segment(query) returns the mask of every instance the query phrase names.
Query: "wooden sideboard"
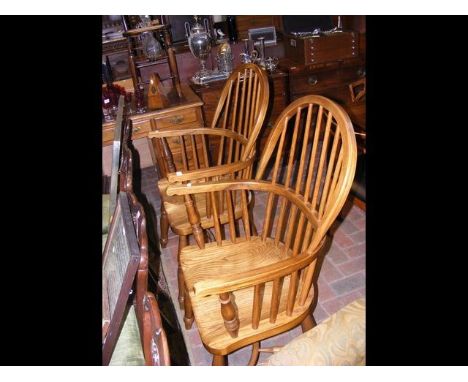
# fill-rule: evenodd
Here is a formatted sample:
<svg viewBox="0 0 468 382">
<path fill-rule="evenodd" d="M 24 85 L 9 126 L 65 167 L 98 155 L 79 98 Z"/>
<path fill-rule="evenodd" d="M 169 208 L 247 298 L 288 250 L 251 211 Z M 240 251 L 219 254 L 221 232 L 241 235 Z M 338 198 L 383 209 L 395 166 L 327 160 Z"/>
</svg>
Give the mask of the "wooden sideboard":
<svg viewBox="0 0 468 382">
<path fill-rule="evenodd" d="M 179 98 L 174 91 L 169 94 L 168 101 L 168 106 L 160 109 L 150 110 L 144 113 L 129 116 L 133 124 L 132 132 L 131 136 L 133 140 L 147 139 L 148 134 L 152 129 L 151 120 L 155 120 L 154 129 L 171 127 L 172 126 L 176 127 L 189 128 L 204 126 L 204 122 L 201 108 L 203 104 L 201 100 L 192 90 L 188 85 L 182 84 L 181 87 L 183 97 Z M 102 142 L 103 146 L 107 146 L 112 145 L 114 133 L 114 122 L 107 122 L 102 124 Z M 154 165 L 158 163 L 157 159 L 158 153 L 153 144 L 149 141 L 149 151 L 151 155 L 151 160 Z"/>
</svg>

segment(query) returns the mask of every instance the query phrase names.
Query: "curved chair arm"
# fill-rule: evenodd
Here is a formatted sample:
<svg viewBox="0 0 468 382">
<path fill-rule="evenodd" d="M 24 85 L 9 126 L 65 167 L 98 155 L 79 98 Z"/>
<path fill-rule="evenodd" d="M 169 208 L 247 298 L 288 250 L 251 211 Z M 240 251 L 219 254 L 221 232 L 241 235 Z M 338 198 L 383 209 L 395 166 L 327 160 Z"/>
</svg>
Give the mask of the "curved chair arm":
<svg viewBox="0 0 468 382">
<path fill-rule="evenodd" d="M 172 173 L 167 174 L 167 178 L 170 183 L 175 183 L 188 181 L 197 180 L 205 178 L 211 178 L 224 176 L 228 174 L 236 173 L 243 170 L 248 169 L 253 163 L 255 156 L 253 155 L 247 160 L 229 164 L 220 165 L 203 169 L 184 171 L 179 171 Z"/>
<path fill-rule="evenodd" d="M 255 156 L 255 150 L 244 160 L 239 160 L 237 162 L 211 166 L 207 168 L 194 169 L 185 171 L 181 171 L 171 172 L 167 174 L 167 180 L 171 183 L 211 178 L 241 171 L 252 167 Z M 225 138 L 239 143 L 244 150 L 248 141 L 244 136 L 233 131 L 225 129 L 211 128 L 206 128 L 177 129 L 168 128 L 155 130 L 149 133 L 148 137 L 159 139 L 181 137 L 208 136 L 213 136 L 221 138 Z M 169 150 L 168 146 L 165 147 Z"/>
<path fill-rule="evenodd" d="M 162 138 L 175 137 L 195 135 L 211 135 L 222 136 L 233 139 L 237 140 L 243 144 L 243 145 L 247 144 L 247 140 L 244 136 L 233 131 L 232 130 L 216 128 L 199 127 L 195 128 L 171 128 L 162 128 L 152 131 L 148 133 L 148 138 Z"/>
<path fill-rule="evenodd" d="M 288 188 L 267 181 L 255 180 L 224 180 L 220 181 L 215 181 L 193 184 L 176 184 L 168 186 L 166 192 L 169 196 L 178 195 L 184 195 L 201 193 L 222 191 L 229 190 L 229 191 L 240 190 L 259 191 L 270 192 L 284 197 L 297 206 L 310 222 L 314 228 L 317 228 L 319 221 L 315 212 L 311 210 L 308 203 L 305 203 L 302 195 L 294 193 L 294 191 Z"/>
</svg>

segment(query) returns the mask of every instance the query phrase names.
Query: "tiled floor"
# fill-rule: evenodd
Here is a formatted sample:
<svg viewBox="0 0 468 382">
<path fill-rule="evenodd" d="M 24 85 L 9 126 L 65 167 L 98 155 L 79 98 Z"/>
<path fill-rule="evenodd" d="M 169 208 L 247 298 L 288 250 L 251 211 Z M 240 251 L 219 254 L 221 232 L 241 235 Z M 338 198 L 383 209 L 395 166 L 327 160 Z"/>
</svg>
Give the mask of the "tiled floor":
<svg viewBox="0 0 468 382">
<path fill-rule="evenodd" d="M 366 221 L 365 212 L 354 206 L 346 206 L 343 214 L 345 218 L 341 221 L 337 221 L 332 229 L 333 239 L 323 262 L 318 281 L 318 302 L 313 313 L 315 320 L 319 323 L 344 306 L 357 298 L 365 296 L 365 250 L 366 244 L 365 227 Z M 161 262 L 173 301 L 186 344 L 191 365 L 211 365 L 211 356 L 202 345 L 195 322 L 191 330 L 185 330 L 183 323 L 183 313 L 179 308 L 177 301 L 177 249 L 178 241 L 177 236 L 170 231 L 168 246 L 161 250 Z M 153 167 L 142 169 L 141 178 L 141 190 L 155 213 L 150 221 L 154 224 L 149 228 L 153 230 L 156 224 L 156 233 L 159 234 L 159 219 L 154 218 L 160 214 L 160 204 L 159 195 L 156 187 L 157 175 Z M 300 326 L 290 331 L 261 342 L 261 347 L 267 347 L 284 344 L 301 333 Z M 229 365 L 247 365 L 252 347 L 248 346 L 229 355 Z M 270 354 L 264 353 L 260 356 L 259 363 L 263 361 Z"/>
</svg>

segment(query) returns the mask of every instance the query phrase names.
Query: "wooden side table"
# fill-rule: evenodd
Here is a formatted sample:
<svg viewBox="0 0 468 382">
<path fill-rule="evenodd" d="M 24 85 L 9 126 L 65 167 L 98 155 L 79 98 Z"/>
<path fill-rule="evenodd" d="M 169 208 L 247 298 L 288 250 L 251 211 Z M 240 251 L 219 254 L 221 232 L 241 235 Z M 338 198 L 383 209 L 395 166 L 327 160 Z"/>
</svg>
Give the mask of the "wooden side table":
<svg viewBox="0 0 468 382">
<path fill-rule="evenodd" d="M 188 85 L 181 84 L 182 96 L 180 99 L 175 91 L 171 92 L 168 97 L 168 106 L 160 109 L 149 110 L 145 113 L 139 114 L 134 114 L 129 117 L 132 121 L 133 125 L 131 137 L 134 140 L 147 137 L 149 132 L 152 130 L 151 124 L 151 120 L 155 121 L 154 128 L 167 128 L 172 126 L 186 128 L 200 127 L 204 125 L 202 110 L 203 103 Z M 103 146 L 111 145 L 114 133 L 114 122 L 107 122 L 102 124 L 102 142 Z M 159 153 L 155 143 L 149 145 L 152 163 L 157 166 Z"/>
</svg>

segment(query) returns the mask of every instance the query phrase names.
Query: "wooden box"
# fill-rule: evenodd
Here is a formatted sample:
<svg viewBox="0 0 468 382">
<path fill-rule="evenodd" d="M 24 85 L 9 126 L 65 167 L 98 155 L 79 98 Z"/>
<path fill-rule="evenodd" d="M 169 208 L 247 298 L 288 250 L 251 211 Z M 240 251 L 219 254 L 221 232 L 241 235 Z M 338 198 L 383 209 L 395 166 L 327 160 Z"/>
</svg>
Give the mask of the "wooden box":
<svg viewBox="0 0 468 382">
<path fill-rule="evenodd" d="M 287 35 L 285 46 L 285 56 L 290 59 L 298 63 L 307 65 L 324 63 L 343 60 L 358 57 L 359 51 L 359 39 L 355 32 L 338 32 L 336 33 L 330 33 L 317 36 L 299 37 L 292 35 Z"/>
</svg>

